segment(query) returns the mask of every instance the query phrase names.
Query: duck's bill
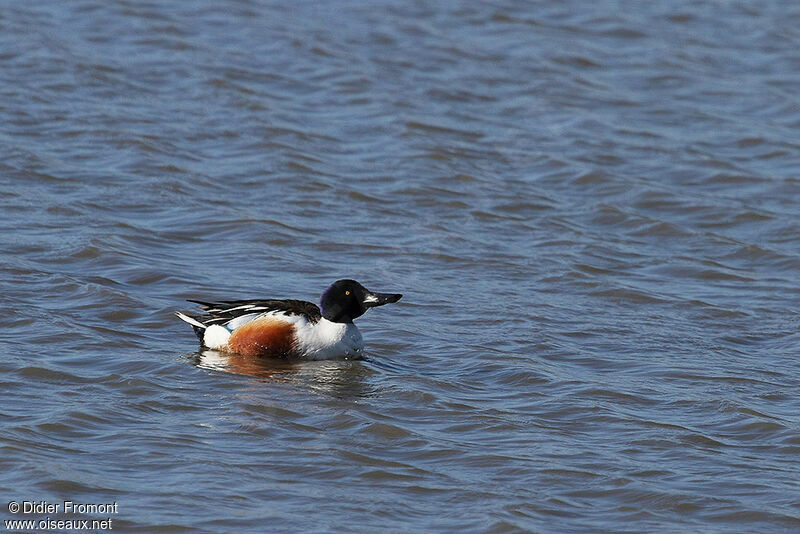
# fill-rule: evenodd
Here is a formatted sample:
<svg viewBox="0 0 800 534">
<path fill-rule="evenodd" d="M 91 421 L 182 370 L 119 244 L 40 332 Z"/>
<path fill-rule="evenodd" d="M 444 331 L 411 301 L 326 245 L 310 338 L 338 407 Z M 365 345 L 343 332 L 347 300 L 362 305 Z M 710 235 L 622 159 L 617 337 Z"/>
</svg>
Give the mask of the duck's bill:
<svg viewBox="0 0 800 534">
<path fill-rule="evenodd" d="M 379 306 L 390 303 L 396 302 L 402 298 L 402 294 L 378 293 L 369 292 L 364 300 L 364 304 L 367 308 Z"/>
</svg>

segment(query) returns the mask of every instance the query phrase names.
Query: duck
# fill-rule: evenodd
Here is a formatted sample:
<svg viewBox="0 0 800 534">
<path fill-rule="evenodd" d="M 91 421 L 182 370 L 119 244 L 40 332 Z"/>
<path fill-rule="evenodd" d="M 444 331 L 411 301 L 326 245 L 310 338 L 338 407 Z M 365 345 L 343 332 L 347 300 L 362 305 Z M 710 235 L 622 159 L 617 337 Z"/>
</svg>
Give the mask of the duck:
<svg viewBox="0 0 800 534">
<path fill-rule="evenodd" d="M 248 357 L 259 357 L 314 360 L 347 359 L 362 359 L 364 344 L 361 333 L 353 321 L 371 308 L 397 302 L 403 295 L 399 293 L 372 292 L 355 280 L 343 279 L 333 283 L 322 292 L 319 305 L 304 300 L 286 299 L 205 301 L 188 299 L 199 306 L 203 313 L 175 312 L 176 317 L 192 326 L 201 344 L 201 348 L 237 354 Z"/>
</svg>

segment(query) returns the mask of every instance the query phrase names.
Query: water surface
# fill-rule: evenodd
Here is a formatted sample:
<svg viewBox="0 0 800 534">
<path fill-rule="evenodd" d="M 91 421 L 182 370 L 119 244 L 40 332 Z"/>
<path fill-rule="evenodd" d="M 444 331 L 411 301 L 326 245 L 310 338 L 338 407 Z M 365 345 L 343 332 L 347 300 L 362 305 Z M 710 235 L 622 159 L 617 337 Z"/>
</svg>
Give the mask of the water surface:
<svg viewBox="0 0 800 534">
<path fill-rule="evenodd" d="M 2 518 L 45 518 L 44 514 L 12 515 L 7 501 L 118 502 L 115 530 L 142 532 L 296 531 L 301 532 L 447 531 L 454 532 L 791 532 L 800 530 L 799 429 L 800 167 L 800 10 L 794 2 L 672 2 L 664 6 L 629 2 L 328 2 L 83 2 L 5 3 L 0 10 L 0 285 L 2 316 L 0 475 Z M 198 354 L 194 335 L 171 314 L 190 298 L 317 298 L 324 286 L 346 276 L 377 290 L 405 293 L 401 303 L 371 311 L 359 320 L 368 359 L 354 362 L 250 362 Z"/>
</svg>

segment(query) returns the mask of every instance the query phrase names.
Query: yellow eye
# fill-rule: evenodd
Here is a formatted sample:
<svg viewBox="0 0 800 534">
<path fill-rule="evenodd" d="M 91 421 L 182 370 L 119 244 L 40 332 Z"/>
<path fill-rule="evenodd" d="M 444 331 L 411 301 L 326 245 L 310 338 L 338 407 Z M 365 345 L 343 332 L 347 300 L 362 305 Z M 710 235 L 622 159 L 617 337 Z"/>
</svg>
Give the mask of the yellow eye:
<svg viewBox="0 0 800 534">
<path fill-rule="evenodd" d="M 349 296 L 351 292 L 349 290 L 344 293 Z"/>
</svg>

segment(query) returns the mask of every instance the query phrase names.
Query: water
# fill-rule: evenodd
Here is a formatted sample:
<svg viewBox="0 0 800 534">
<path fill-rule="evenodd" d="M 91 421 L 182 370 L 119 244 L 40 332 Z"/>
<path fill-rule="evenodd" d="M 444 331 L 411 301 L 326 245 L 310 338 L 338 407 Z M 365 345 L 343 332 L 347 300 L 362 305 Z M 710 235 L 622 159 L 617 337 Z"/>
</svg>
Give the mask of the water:
<svg viewBox="0 0 800 534">
<path fill-rule="evenodd" d="M 112 519 L 114 530 L 137 532 L 297 531 L 302 532 L 446 531 L 455 532 L 792 532 L 800 530 L 799 429 L 800 167 L 800 10 L 794 2 L 558 2 L 327 2 L 87 2 L 4 2 L 0 11 L 0 300 L 2 307 L 0 506 L 2 519 L 46 519 L 47 513 L 11 514 L 7 501 L 118 503 L 117 514 L 49 515 L 53 519 Z M 368 349 L 366 361 L 292 363 L 200 357 L 192 331 L 171 315 L 188 298 L 317 298 L 324 286 L 346 276 L 377 290 L 405 293 L 400 303 L 371 311 L 358 321 Z"/>
</svg>

